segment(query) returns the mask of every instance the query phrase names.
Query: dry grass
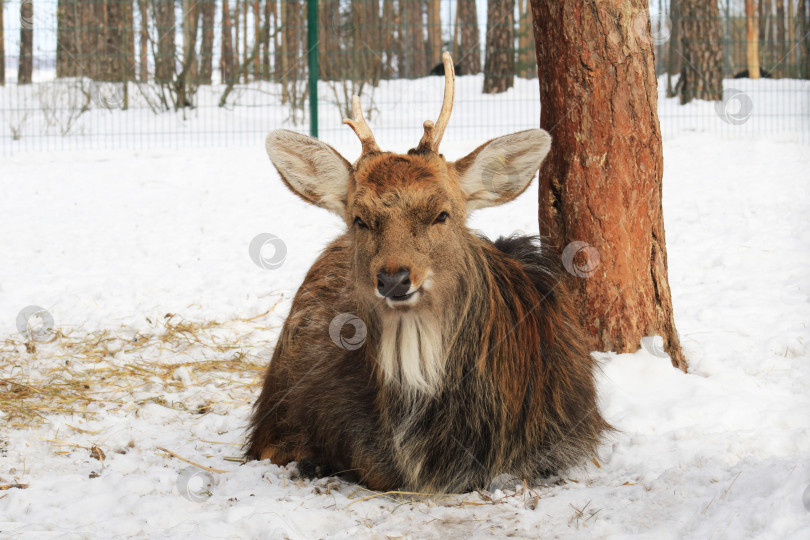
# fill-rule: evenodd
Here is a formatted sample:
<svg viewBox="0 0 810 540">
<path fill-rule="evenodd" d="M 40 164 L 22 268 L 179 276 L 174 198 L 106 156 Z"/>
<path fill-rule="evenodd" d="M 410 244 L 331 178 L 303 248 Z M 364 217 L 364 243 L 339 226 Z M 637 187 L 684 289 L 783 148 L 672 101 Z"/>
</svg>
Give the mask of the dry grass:
<svg viewBox="0 0 810 540">
<path fill-rule="evenodd" d="M 48 341 L 26 341 L 21 337 L 0 341 L 0 410 L 3 423 L 9 428 L 23 428 L 42 423 L 51 415 L 77 415 L 87 418 L 117 410 L 129 410 L 150 402 L 174 409 L 203 414 L 215 406 L 231 406 L 237 403 L 247 403 L 260 383 L 260 377 L 269 358 L 268 337 L 274 328 L 266 324 L 266 316 L 277 307 L 278 302 L 266 312 L 256 317 L 226 321 L 191 322 L 169 312 L 159 321 L 151 321 L 149 332 L 134 332 L 130 329 L 92 331 L 56 329 Z M 234 402 L 207 404 L 197 393 L 208 384 L 233 388 Z"/>
</svg>

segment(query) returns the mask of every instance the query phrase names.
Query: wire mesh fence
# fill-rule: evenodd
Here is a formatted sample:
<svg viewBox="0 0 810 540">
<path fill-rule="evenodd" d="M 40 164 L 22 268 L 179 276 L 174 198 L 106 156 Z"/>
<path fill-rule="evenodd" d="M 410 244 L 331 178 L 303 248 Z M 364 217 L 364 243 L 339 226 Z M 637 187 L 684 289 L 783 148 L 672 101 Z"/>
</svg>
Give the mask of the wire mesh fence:
<svg viewBox="0 0 810 540">
<path fill-rule="evenodd" d="M 382 143 L 405 149 L 420 138 L 422 120 L 434 118 L 442 103 L 441 51 L 451 50 L 457 66 L 456 109 L 446 137 L 464 140 L 483 140 L 507 132 L 539 126 L 540 106 L 529 0 L 197 0 L 7 0 L 0 3 L 0 154 L 22 151 L 260 144 L 268 130 L 280 127 L 308 132 L 315 126 L 321 138 L 335 144 L 348 144 L 352 137 L 340 120 L 347 115 L 351 96 L 359 93 L 368 119 Z M 685 16 L 677 10 L 683 0 L 662 0 L 627 16 L 638 37 L 654 46 L 659 84 L 659 115 L 665 137 L 684 131 L 713 131 L 730 137 L 780 133 L 806 141 L 810 138 L 810 100 L 808 38 L 809 0 L 760 0 L 755 26 L 761 79 L 752 81 L 749 66 L 751 38 L 744 0 L 719 0 L 715 24 L 721 40 L 713 46 L 722 62 L 724 93 L 714 101 L 680 102 L 677 82 L 685 59 L 678 46 L 682 41 Z M 310 88 L 317 88 L 316 109 L 310 103 Z"/>
</svg>

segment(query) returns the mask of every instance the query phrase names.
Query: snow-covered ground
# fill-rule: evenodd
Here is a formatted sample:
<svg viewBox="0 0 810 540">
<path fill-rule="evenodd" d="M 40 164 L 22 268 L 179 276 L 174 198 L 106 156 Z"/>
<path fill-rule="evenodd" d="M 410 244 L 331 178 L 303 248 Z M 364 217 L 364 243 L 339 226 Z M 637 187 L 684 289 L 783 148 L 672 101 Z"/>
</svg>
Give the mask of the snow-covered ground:
<svg viewBox="0 0 810 540">
<path fill-rule="evenodd" d="M 112 537 L 185 538 L 482 538 L 486 537 L 801 538 L 810 538 L 810 271 L 810 183 L 810 152 L 789 138 L 728 141 L 697 132 L 670 137 L 665 144 L 664 209 L 676 321 L 690 366 L 688 375 L 673 369 L 668 360 L 642 350 L 634 354 L 603 354 L 599 390 L 605 416 L 619 429 L 601 448 L 599 461 L 554 481 L 510 489 L 445 497 L 380 496 L 339 480 L 299 480 L 293 467 L 237 462 L 248 414 L 290 299 L 315 256 L 341 229 L 337 219 L 288 193 L 273 170 L 258 138 L 254 146 L 225 149 L 143 150 L 19 154 L 0 160 L 0 485 L 23 484 L 0 492 L 0 536 L 61 538 Z M 509 206 L 479 211 L 470 224 L 492 236 L 519 230 L 536 233 L 537 184 Z M 20 310 L 36 304 L 52 315 L 54 331 L 27 347 L 15 324 Z M 263 232 L 280 238 L 287 254 L 278 268 L 262 269 L 249 256 L 250 241 Z M 483 141 L 447 138 L 442 150 L 451 158 L 461 157 Z M 202 471 L 163 450 L 224 472 Z M 359 144 L 337 144 L 353 160 Z"/>
</svg>

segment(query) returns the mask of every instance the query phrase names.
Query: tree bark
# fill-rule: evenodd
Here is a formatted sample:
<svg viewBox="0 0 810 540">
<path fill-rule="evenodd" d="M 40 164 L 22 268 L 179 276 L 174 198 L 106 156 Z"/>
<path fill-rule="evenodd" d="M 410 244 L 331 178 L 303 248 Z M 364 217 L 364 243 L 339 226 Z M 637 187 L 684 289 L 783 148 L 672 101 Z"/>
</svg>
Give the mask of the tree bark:
<svg viewBox="0 0 810 540">
<path fill-rule="evenodd" d="M 101 15 L 101 20 L 96 22 L 99 26 L 99 48 L 95 51 L 99 58 L 97 63 L 98 69 L 94 76 L 96 80 L 119 82 L 131 80 L 134 73 L 134 28 L 133 5 L 130 0 L 101 0 L 96 13 Z"/>
<path fill-rule="evenodd" d="M 458 27 L 460 31 L 459 48 L 457 63 L 462 69 L 464 74 L 476 74 L 481 72 L 481 52 L 476 4 L 476 0 L 458 0 L 457 6 L 458 20 Z"/>
<path fill-rule="evenodd" d="M 442 45 L 441 28 L 441 5 L 440 0 L 428 0 L 428 42 L 426 64 L 427 68 L 430 69 L 441 62 Z"/>
<path fill-rule="evenodd" d="M 142 82 L 147 82 L 149 77 L 148 58 L 149 28 L 149 0 L 138 0 L 138 4 L 140 20 L 139 43 L 139 80 Z"/>
<path fill-rule="evenodd" d="M 797 14 L 801 19 L 801 24 L 800 43 L 802 50 L 801 58 L 803 63 L 800 67 L 800 76 L 806 79 L 810 78 L 810 6 L 808 6 L 808 0 L 801 0 Z"/>
<path fill-rule="evenodd" d="M 515 54 L 514 45 L 514 0 L 488 0 L 487 19 L 486 50 L 483 92 L 488 94 L 503 93 L 514 85 Z"/>
<path fill-rule="evenodd" d="M 3 15 L 4 11 L 4 1 L 0 0 L 0 86 L 5 86 L 5 62 L 4 31 L 4 19 Z"/>
<path fill-rule="evenodd" d="M 680 0 L 680 24 L 682 56 L 680 79 L 678 83 L 681 104 L 686 104 L 694 99 L 713 100 L 722 100 L 723 60 L 722 55 L 723 45 L 718 8 L 716 2 L 703 0 Z"/>
<path fill-rule="evenodd" d="M 751 79 L 760 79 L 758 36 L 757 35 L 757 9 L 755 0 L 746 0 L 745 4 L 746 16 L 746 36 L 747 44 L 746 53 L 748 74 Z"/>
<path fill-rule="evenodd" d="M 785 72 L 784 66 L 786 59 L 786 38 L 785 11 L 784 0 L 776 0 L 776 44 L 778 57 L 776 66 L 777 72 L 773 76 L 784 76 Z"/>
<path fill-rule="evenodd" d="M 154 6 L 157 34 L 157 50 L 155 62 L 155 81 L 162 83 L 171 82 L 175 72 L 175 4 L 174 0 L 154 0 Z"/>
<path fill-rule="evenodd" d="M 18 70 L 18 84 L 29 84 L 32 82 L 33 64 L 33 29 L 34 25 L 33 10 L 33 0 L 25 0 L 21 2 L 20 13 L 20 21 L 21 25 L 20 36 L 20 50 Z"/>
<path fill-rule="evenodd" d="M 533 39 L 532 24 L 531 15 L 529 7 L 529 0 L 519 0 L 519 11 L 518 9 L 519 19 L 518 56 L 516 70 L 516 74 L 525 78 L 533 78 L 536 74 L 536 60 Z"/>
<path fill-rule="evenodd" d="M 672 28 L 669 44 L 667 63 L 667 97 L 674 97 L 678 93 L 672 85 L 672 76 L 678 73 L 681 69 L 680 62 L 682 54 L 681 49 L 680 28 L 681 24 L 680 9 L 680 0 L 671 0 L 670 5 L 670 17 Z"/>
<path fill-rule="evenodd" d="M 199 84 L 203 84 L 208 85 L 212 84 L 213 66 L 213 54 L 215 27 L 216 0 L 204 0 L 201 7 L 202 11 L 202 40 L 200 54 L 200 65 L 198 77 Z"/>
<path fill-rule="evenodd" d="M 222 84 L 230 84 L 236 71 L 235 63 L 231 22 L 231 17 L 228 0 L 222 0 L 222 30 L 221 47 L 222 49 L 220 63 L 220 68 Z"/>
<path fill-rule="evenodd" d="M 531 0 L 542 108 L 541 124 L 553 137 L 552 151 L 541 169 L 539 217 L 541 233 L 561 250 L 582 325 L 587 330 L 589 350 L 625 352 L 637 351 L 642 336 L 661 335 L 674 366 L 685 370 L 686 364 L 674 323 L 672 302 L 668 282 L 666 249 L 662 205 L 662 144 L 657 112 L 657 89 L 652 41 L 636 32 L 638 17 L 645 17 L 648 34 L 650 22 L 645 0 L 586 2 L 582 0 Z"/>
<path fill-rule="evenodd" d="M 79 18 L 78 0 L 59 0 L 57 8 L 57 51 L 56 71 L 57 77 L 74 77 L 80 74 L 81 70 L 78 49 L 78 35 L 80 31 Z"/>
</svg>

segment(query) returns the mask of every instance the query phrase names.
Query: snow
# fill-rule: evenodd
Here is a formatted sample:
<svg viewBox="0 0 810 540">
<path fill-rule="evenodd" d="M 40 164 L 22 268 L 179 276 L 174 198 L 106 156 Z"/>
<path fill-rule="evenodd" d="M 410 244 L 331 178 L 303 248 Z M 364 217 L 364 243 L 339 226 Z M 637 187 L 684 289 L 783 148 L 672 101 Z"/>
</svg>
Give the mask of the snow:
<svg viewBox="0 0 810 540">
<path fill-rule="evenodd" d="M 339 220 L 290 194 L 273 171 L 258 137 L 253 146 L 177 150 L 165 148 L 17 154 L 0 160 L 0 262 L 0 378 L 40 388 L 86 377 L 92 383 L 76 413 L 43 412 L 42 423 L 24 422 L 7 411 L 0 414 L 0 484 L 27 484 L 0 492 L 0 535 L 14 537 L 101 538 L 382 538 L 587 537 L 606 538 L 810 538 L 810 505 L 802 502 L 810 482 L 810 338 L 808 149 L 790 136 L 731 140 L 704 132 L 679 131 L 665 140 L 664 210 L 675 319 L 691 369 L 683 375 L 649 345 L 633 354 L 600 354 L 599 399 L 606 418 L 619 429 L 601 446 L 599 460 L 550 481 L 447 497 L 378 496 L 358 486 L 334 479 L 307 481 L 297 478 L 295 468 L 237 461 L 251 404 L 260 389 L 261 366 L 267 361 L 291 297 L 316 255 L 341 230 Z M 536 234 L 537 183 L 510 205 L 478 211 L 469 224 L 493 236 L 519 231 Z M 16 326 L 17 313 L 30 304 L 45 308 L 64 337 L 36 342 L 36 351 L 27 352 Z M 283 240 L 287 257 L 278 268 L 262 269 L 249 257 L 250 240 L 264 232 Z M 447 136 L 442 151 L 455 159 L 474 149 L 483 139 L 461 141 Z M 193 462 L 228 472 L 207 472 L 157 449 L 161 447 Z M 335 145 L 352 161 L 360 145 L 338 141 Z M 95 446 L 105 452 L 103 461 L 90 457 Z M 129 369 L 129 376 L 100 378 Z"/>
</svg>

